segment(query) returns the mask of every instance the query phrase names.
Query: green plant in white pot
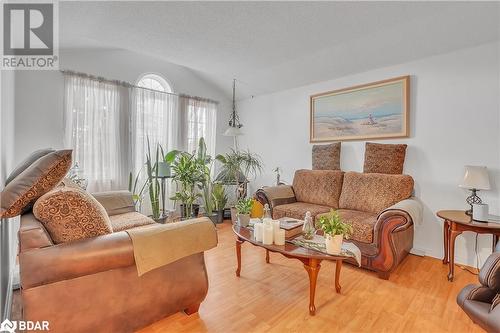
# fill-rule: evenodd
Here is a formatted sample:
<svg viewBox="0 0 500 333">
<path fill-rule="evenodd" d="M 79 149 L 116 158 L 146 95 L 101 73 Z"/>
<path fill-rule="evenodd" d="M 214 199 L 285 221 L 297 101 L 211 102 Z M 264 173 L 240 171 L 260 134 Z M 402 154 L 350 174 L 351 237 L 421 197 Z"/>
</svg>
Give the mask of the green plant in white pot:
<svg viewBox="0 0 500 333">
<path fill-rule="evenodd" d="M 240 226 L 244 227 L 248 226 L 250 218 L 250 214 L 253 206 L 253 199 L 251 198 L 243 198 L 238 201 L 235 207 L 237 211 L 239 224 Z"/>
<path fill-rule="evenodd" d="M 340 216 L 336 211 L 332 209 L 328 214 L 320 217 L 318 223 L 321 229 L 324 233 L 325 240 L 326 250 L 328 254 L 339 254 L 341 250 L 343 239 L 344 238 L 348 239 L 352 233 L 352 226 L 347 223 L 342 221 Z"/>
</svg>

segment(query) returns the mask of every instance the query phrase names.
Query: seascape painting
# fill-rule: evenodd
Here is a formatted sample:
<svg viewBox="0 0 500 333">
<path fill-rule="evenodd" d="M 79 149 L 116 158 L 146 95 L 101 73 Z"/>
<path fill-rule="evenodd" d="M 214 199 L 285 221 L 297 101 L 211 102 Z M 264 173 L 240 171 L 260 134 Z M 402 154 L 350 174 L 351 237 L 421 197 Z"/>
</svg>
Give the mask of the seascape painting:
<svg viewBox="0 0 500 333">
<path fill-rule="evenodd" d="M 408 137 L 409 89 L 409 76 L 405 76 L 354 87 L 313 95 L 310 100 L 310 120 L 311 142 L 340 141 L 404 137 Z"/>
</svg>

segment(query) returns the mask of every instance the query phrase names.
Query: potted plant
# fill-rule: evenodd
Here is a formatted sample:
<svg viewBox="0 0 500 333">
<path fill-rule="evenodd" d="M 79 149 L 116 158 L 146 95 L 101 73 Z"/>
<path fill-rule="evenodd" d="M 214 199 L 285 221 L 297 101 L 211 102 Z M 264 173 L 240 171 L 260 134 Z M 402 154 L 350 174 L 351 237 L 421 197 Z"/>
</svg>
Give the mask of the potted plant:
<svg viewBox="0 0 500 333">
<path fill-rule="evenodd" d="M 222 223 L 223 219 L 224 209 L 227 203 L 228 199 L 227 195 L 226 195 L 224 186 L 222 184 L 218 183 L 213 183 L 212 188 L 212 197 L 214 205 L 215 213 L 216 211 L 217 215 L 216 223 Z"/>
<path fill-rule="evenodd" d="M 151 213 L 150 217 L 159 223 L 164 223 L 166 219 L 166 216 L 161 216 L 160 201 L 161 192 L 158 177 L 158 166 L 160 159 L 163 154 L 163 150 L 160 144 L 157 144 L 154 160 L 151 151 L 148 137 L 147 142 L 148 149 L 146 153 L 146 161 L 145 166 L 146 178 L 139 191 L 138 190 L 141 179 L 141 169 L 136 176 L 135 181 L 131 182 L 133 177 L 132 173 L 129 174 L 129 191 L 133 193 L 133 197 L 135 205 L 142 205 L 142 201 L 146 191 L 149 196 L 149 200 L 151 207 Z"/>
<path fill-rule="evenodd" d="M 199 211 L 199 205 L 194 202 L 201 196 L 197 191 L 197 184 L 202 181 L 203 177 L 197 158 L 192 154 L 175 150 L 174 150 L 165 155 L 165 162 L 170 163 L 173 173 L 173 179 L 177 185 L 177 192 L 169 199 L 181 202 L 180 208 L 181 218 L 196 217 Z"/>
<path fill-rule="evenodd" d="M 348 239 L 352 232 L 352 226 L 342 221 L 339 215 L 336 211 L 332 209 L 328 214 L 320 217 L 318 223 L 321 229 L 324 233 L 325 240 L 326 250 L 328 254 L 339 254 L 341 250 L 342 243 L 344 238 Z"/>
<path fill-rule="evenodd" d="M 253 203 L 253 199 L 251 198 L 243 198 L 238 201 L 235 207 L 237 212 L 238 221 L 240 226 L 244 227 L 248 226 L 250 218 L 250 213 L 252 209 Z"/>
</svg>

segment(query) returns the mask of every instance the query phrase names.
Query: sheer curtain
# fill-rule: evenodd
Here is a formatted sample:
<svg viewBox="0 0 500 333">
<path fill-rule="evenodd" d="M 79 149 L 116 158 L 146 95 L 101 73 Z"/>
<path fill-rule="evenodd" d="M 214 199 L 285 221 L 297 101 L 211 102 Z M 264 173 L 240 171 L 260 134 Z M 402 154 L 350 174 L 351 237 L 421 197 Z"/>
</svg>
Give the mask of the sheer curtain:
<svg viewBox="0 0 500 333">
<path fill-rule="evenodd" d="M 137 87 L 133 87 L 131 91 L 130 143 L 131 153 L 131 161 L 133 176 L 136 177 L 144 168 L 149 141 L 152 157 L 154 160 L 157 145 L 160 144 L 163 149 L 165 154 L 169 151 L 178 148 L 179 140 L 179 117 L 178 96 L 173 94 Z M 170 198 L 171 194 L 175 190 L 169 180 L 166 190 L 166 198 Z M 146 180 L 146 175 L 143 170 L 140 175 L 141 184 Z M 173 204 L 170 200 L 166 200 L 166 208 L 173 209 Z M 146 195 L 146 204 L 148 199 Z M 148 207 L 148 204 L 142 206 Z"/>
<path fill-rule="evenodd" d="M 190 96 L 180 96 L 180 102 L 182 118 L 182 131 L 181 135 L 183 143 L 182 145 L 185 150 L 189 152 L 193 152 L 197 149 L 199 140 L 202 136 L 205 140 L 208 153 L 213 157 L 215 156 L 216 136 L 217 103 L 212 101 L 189 97 Z"/>
<path fill-rule="evenodd" d="M 89 182 L 88 190 L 92 192 L 126 188 L 126 180 L 124 160 L 124 148 L 122 144 L 120 132 L 124 127 L 124 120 L 123 110 L 127 105 L 123 103 L 127 92 L 125 88 L 115 84 L 75 75 L 65 75 L 65 109 L 64 116 L 65 128 L 64 143 L 66 147 L 73 149 L 73 162 L 78 164 L 85 177 Z"/>
</svg>

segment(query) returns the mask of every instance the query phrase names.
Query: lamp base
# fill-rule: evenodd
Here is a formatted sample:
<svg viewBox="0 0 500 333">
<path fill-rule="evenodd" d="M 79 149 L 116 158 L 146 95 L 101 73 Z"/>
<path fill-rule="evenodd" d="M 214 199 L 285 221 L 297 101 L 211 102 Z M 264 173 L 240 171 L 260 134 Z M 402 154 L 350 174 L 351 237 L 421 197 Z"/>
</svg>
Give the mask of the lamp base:
<svg viewBox="0 0 500 333">
<path fill-rule="evenodd" d="M 477 189 L 470 189 L 472 193 L 471 194 L 468 198 L 467 196 L 466 202 L 470 205 L 470 209 L 466 211 L 466 214 L 472 216 L 473 212 L 473 204 L 481 204 L 482 202 L 482 201 L 477 195 Z"/>
</svg>

